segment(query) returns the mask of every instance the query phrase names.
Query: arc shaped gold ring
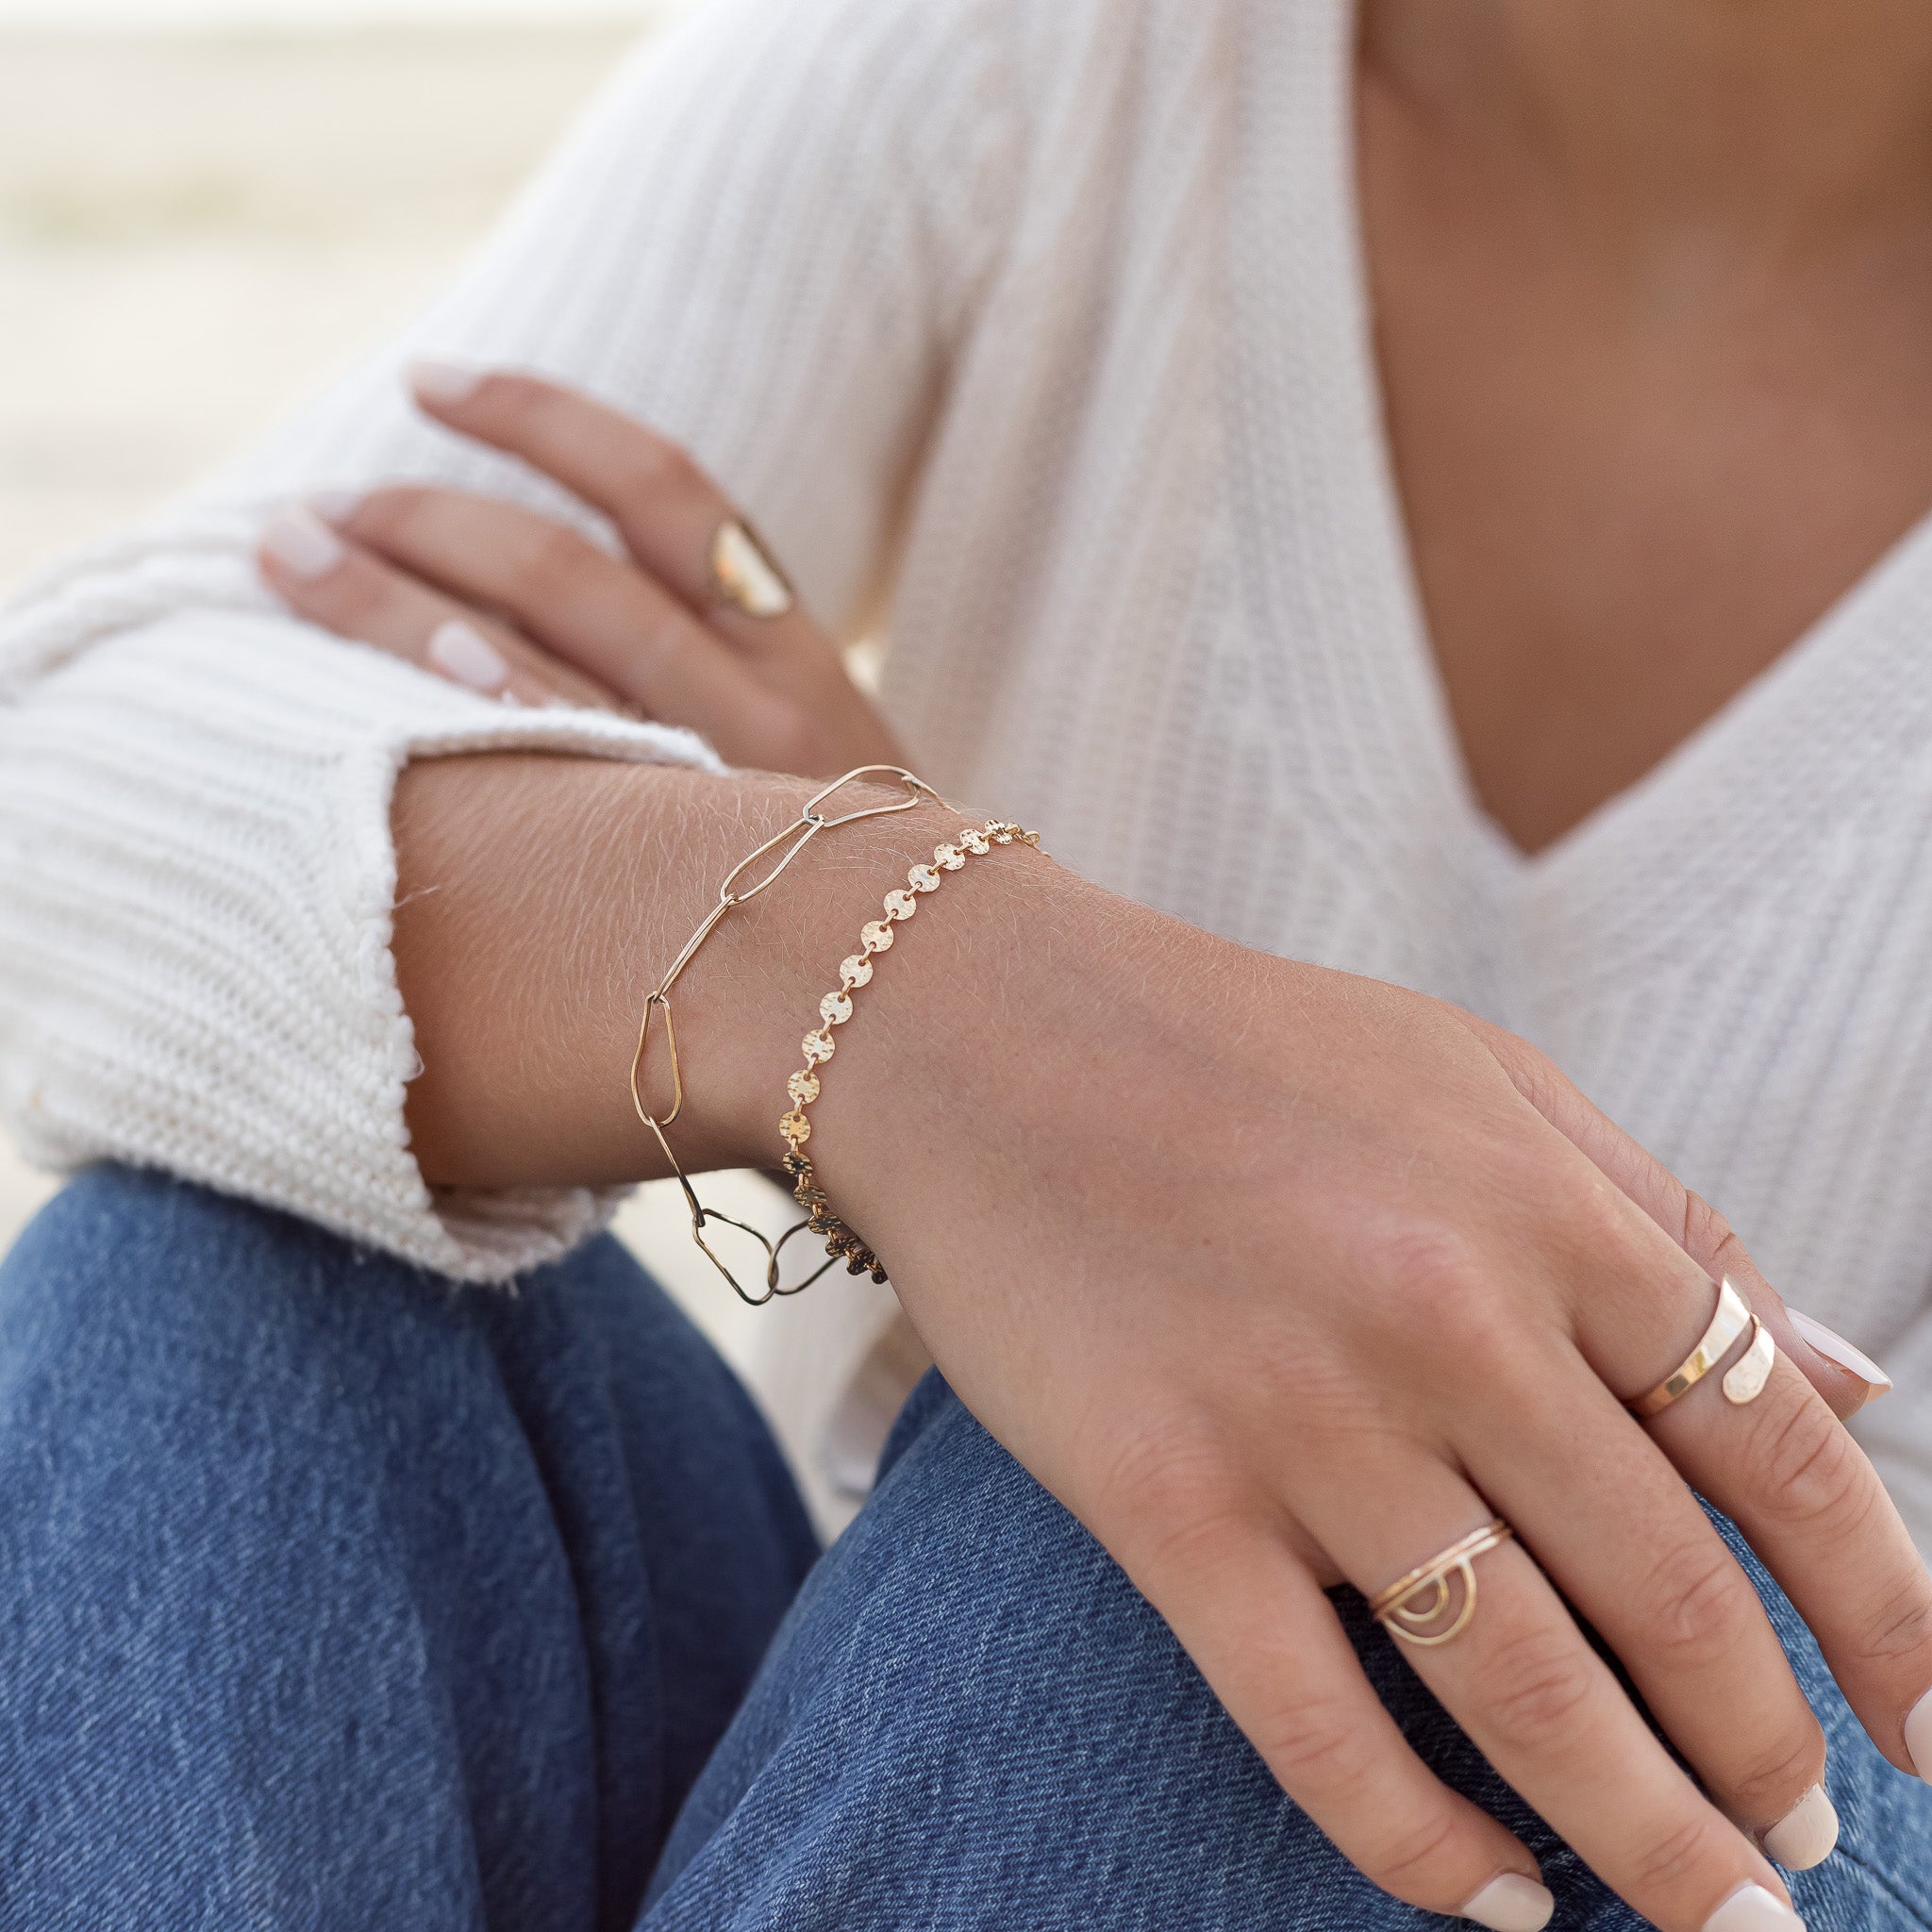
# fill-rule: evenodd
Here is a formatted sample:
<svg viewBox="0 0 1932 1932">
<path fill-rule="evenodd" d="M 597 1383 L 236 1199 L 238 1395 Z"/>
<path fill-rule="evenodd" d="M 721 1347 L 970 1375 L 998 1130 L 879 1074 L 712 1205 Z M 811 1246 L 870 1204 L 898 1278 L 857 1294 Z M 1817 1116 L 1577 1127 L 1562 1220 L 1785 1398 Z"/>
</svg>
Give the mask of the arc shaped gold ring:
<svg viewBox="0 0 1932 1932">
<path fill-rule="evenodd" d="M 1751 1343 L 1724 1377 L 1721 1385 L 1726 1400 L 1738 1407 L 1753 1402 L 1766 1388 L 1776 1355 L 1774 1340 L 1727 1275 L 1720 1281 L 1717 1309 L 1694 1350 L 1675 1371 L 1654 1388 L 1626 1405 L 1634 1415 L 1646 1420 L 1662 1412 L 1716 1368 L 1748 1328 Z"/>
<path fill-rule="evenodd" d="M 755 529 L 743 518 L 728 517 L 719 525 L 712 538 L 708 558 L 711 591 L 715 603 L 735 608 L 752 617 L 774 618 L 789 614 L 796 604 L 796 594 L 788 577 Z"/>
<path fill-rule="evenodd" d="M 1369 1600 L 1370 1615 L 1400 1641 L 1418 1647 L 1436 1647 L 1449 1642 L 1465 1630 L 1474 1616 L 1477 1592 L 1474 1560 L 1514 1539 L 1514 1529 L 1499 1518 L 1462 1538 L 1426 1563 L 1406 1574 Z M 1449 1615 L 1455 1581 L 1460 1581 L 1460 1602 L 1444 1629 L 1431 1631 L 1429 1626 Z"/>
</svg>

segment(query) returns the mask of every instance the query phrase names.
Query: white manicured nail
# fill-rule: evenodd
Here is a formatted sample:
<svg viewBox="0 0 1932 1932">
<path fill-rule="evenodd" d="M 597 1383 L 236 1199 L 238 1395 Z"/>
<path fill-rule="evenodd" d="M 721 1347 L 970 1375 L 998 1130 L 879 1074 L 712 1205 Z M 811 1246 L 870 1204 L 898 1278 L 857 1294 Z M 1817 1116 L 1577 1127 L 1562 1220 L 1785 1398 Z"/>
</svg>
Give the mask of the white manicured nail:
<svg viewBox="0 0 1932 1932">
<path fill-rule="evenodd" d="M 1906 1720 L 1905 1734 L 1907 1749 L 1918 1775 L 1925 1782 L 1932 1783 L 1932 1690 L 1921 1698 Z"/>
<path fill-rule="evenodd" d="M 1763 1835 L 1763 1849 L 1778 1865 L 1792 1871 L 1807 1870 L 1823 1861 L 1835 1849 L 1840 1829 L 1837 1810 L 1821 1784 L 1809 1789 L 1786 1817 Z"/>
<path fill-rule="evenodd" d="M 1748 1884 L 1731 1894 L 1706 1922 L 1704 1932 L 1806 1932 L 1805 1924 L 1798 1914 L 1772 1892 L 1759 1885 Z"/>
<path fill-rule="evenodd" d="M 475 366 L 449 359 L 421 358 L 409 364 L 408 375 L 410 388 L 417 396 L 426 402 L 444 405 L 459 404 L 474 395 L 484 380 L 488 372 Z"/>
<path fill-rule="evenodd" d="M 366 499 L 365 492 L 346 490 L 329 490 L 315 492 L 308 498 L 308 506 L 326 523 L 337 525 L 349 522 Z"/>
<path fill-rule="evenodd" d="M 1517 1874 L 1505 1874 L 1493 1879 L 1461 1907 L 1457 1916 L 1498 1932 L 1541 1932 L 1555 1912 L 1554 1895 L 1541 1884 Z"/>
<path fill-rule="evenodd" d="M 294 505 L 276 511 L 264 525 L 259 538 L 261 548 L 293 576 L 306 580 L 319 578 L 338 567 L 346 553 L 341 539 L 310 508 Z"/>
<path fill-rule="evenodd" d="M 1848 1341 L 1804 1313 L 1788 1307 L 1786 1311 L 1801 1337 L 1816 1351 L 1873 1386 L 1877 1394 L 1888 1392 L 1894 1387 L 1891 1378 L 1877 1363 Z"/>
<path fill-rule="evenodd" d="M 482 633 L 462 620 L 449 620 L 438 626 L 429 640 L 426 653 L 429 663 L 451 679 L 475 691 L 492 694 L 500 691 L 509 678 L 510 668 L 505 658 Z"/>
</svg>

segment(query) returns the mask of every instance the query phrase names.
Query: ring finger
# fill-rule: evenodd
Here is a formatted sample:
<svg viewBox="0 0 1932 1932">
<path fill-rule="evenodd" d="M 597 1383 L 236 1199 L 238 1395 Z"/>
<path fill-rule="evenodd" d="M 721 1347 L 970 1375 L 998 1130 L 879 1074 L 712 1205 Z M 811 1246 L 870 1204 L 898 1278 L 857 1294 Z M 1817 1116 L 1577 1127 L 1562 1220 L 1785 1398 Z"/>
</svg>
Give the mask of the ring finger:
<svg viewBox="0 0 1932 1932">
<path fill-rule="evenodd" d="M 758 614 L 721 595 L 716 552 L 722 531 L 746 529 L 731 499 L 679 446 L 636 421 L 575 391 L 525 374 L 418 366 L 414 387 L 418 402 L 449 425 L 534 465 L 609 517 L 632 556 L 697 615 L 785 688 L 802 691 L 837 663 L 836 646 L 794 599 Z M 782 585 L 782 575 L 753 538 L 752 560 Z"/>
<path fill-rule="evenodd" d="M 1500 1773 L 1626 1902 L 1664 1932 L 1793 1932 L 1802 1925 L 1774 1868 L 1674 1762 L 1522 1544 L 1507 1541 L 1472 1559 L 1473 1604 L 1462 1573 L 1449 1574 L 1438 1620 L 1422 1624 L 1415 1635 L 1441 1636 L 1467 1607 L 1467 1624 L 1444 1643 L 1404 1647 L 1409 1661 Z M 1493 1512 L 1470 1486 L 1439 1461 L 1421 1459 L 1385 1472 L 1377 1491 L 1392 1499 L 1387 1514 L 1307 1524 L 1345 1573 L 1373 1596 L 1493 1519 Z M 1424 1584 L 1409 1607 L 1429 1608 L 1435 1592 Z"/>
<path fill-rule="evenodd" d="M 376 491 L 358 503 L 340 527 L 419 578 L 503 611 L 529 639 L 655 718 L 688 724 L 717 736 L 727 727 L 753 742 L 784 738 L 783 701 L 739 657 L 646 574 L 609 556 L 578 533 L 503 500 L 426 487 L 400 486 Z"/>
</svg>

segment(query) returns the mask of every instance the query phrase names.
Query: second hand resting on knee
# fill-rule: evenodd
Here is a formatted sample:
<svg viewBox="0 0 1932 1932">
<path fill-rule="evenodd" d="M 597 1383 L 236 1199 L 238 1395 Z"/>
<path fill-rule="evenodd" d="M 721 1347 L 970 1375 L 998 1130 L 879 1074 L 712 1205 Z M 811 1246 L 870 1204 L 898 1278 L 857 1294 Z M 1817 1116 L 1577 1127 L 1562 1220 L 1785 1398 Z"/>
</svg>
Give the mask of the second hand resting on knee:
<svg viewBox="0 0 1932 1932">
<path fill-rule="evenodd" d="M 1829 1845 L 1775 1836 L 1822 1780 L 1826 1744 L 1751 1586 L 1698 1507 L 1692 1487 L 1735 1519 L 1816 1633 L 1854 1710 L 1902 1774 L 1913 1771 L 1907 1724 L 1932 1686 L 1932 1584 L 1872 1468 L 1841 1423 L 1869 1389 L 1807 1345 L 1729 1228 L 1519 1040 L 1429 997 L 1250 951 L 1130 904 L 1016 846 L 958 874 L 879 977 L 815 1108 L 817 1171 L 839 1210 L 878 1251 L 932 1355 L 977 1417 L 1108 1548 L 1165 1618 L 1285 1789 L 1377 1884 L 1425 1909 L 1535 1924 L 1537 1863 L 1518 1839 L 1432 1776 L 1378 1704 L 1322 1591 L 1344 1578 L 1371 1594 L 1498 1515 L 1521 1539 L 1480 1558 L 1480 1613 L 1454 1644 L 1410 1653 L 1418 1672 L 1499 1770 L 1606 1881 L 1663 1932 L 1773 1923 L 1788 1894 L 1762 1844 L 1807 1863 Z M 447 1186 L 620 1182 L 658 1172 L 624 1085 L 641 1003 L 742 854 L 792 820 L 812 783 L 502 755 L 420 761 L 399 786 L 397 962 L 425 1064 L 408 1112 L 425 1177 Z M 721 618 L 705 605 L 706 542 L 729 507 L 690 464 L 636 424 L 526 376 L 452 381 L 424 401 L 444 424 L 543 468 L 609 517 L 628 553 L 616 557 L 512 507 L 433 489 L 393 488 L 272 530 L 263 568 L 299 613 L 419 662 L 439 635 L 467 679 L 524 699 L 608 703 L 704 730 L 732 763 L 826 773 L 895 756 L 891 738 L 808 618 Z M 907 865 L 963 823 L 925 808 L 822 838 L 781 887 L 722 926 L 679 987 L 689 1166 L 776 1165 L 786 1077 L 840 959 Z M 1646 1425 L 1623 1407 L 1680 1363 L 1709 1322 L 1718 1274 L 1744 1290 L 1780 1349 L 1765 1393 L 1734 1407 L 1708 1379 Z M 1574 1622 L 1565 1599 L 1602 1634 L 1690 1768 L 1675 1762 Z"/>
</svg>

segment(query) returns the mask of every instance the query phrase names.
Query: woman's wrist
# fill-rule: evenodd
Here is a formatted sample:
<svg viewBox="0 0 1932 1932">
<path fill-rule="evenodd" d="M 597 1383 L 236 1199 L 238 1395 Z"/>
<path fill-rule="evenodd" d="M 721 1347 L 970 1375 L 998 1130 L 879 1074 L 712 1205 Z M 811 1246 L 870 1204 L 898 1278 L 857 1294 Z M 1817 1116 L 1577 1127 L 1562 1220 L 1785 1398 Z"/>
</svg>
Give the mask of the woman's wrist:
<svg viewBox="0 0 1932 1932">
<path fill-rule="evenodd" d="M 661 1153 L 632 1109 L 625 1079 L 647 996 L 717 900 L 720 884 L 743 857 L 793 823 L 818 783 L 754 774 L 718 774 L 541 756 L 496 755 L 423 761 L 402 774 L 392 813 L 398 858 L 397 970 L 425 1070 L 409 1093 L 408 1121 L 424 1175 L 435 1186 L 618 1183 L 664 1172 Z M 880 900 L 936 842 L 973 820 L 928 805 L 821 833 L 771 890 L 724 916 L 672 993 L 685 1097 L 671 1141 L 686 1171 L 779 1163 L 787 1076 L 865 922 L 879 917 Z M 846 1099 L 861 1103 L 849 1138 L 879 1154 L 862 1125 L 878 1103 L 865 1032 L 924 1042 L 937 1037 L 953 974 L 991 913 L 987 881 L 961 872 L 941 896 L 951 902 L 880 967 L 877 995 L 840 1041 L 853 1048 L 826 1078 L 826 1146 L 846 1134 Z M 641 1074 L 645 1104 L 661 1116 L 670 1105 L 669 1063 L 658 1033 Z M 1006 872 L 1023 848 L 1002 849 L 974 869 Z"/>
</svg>

